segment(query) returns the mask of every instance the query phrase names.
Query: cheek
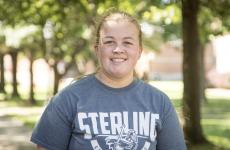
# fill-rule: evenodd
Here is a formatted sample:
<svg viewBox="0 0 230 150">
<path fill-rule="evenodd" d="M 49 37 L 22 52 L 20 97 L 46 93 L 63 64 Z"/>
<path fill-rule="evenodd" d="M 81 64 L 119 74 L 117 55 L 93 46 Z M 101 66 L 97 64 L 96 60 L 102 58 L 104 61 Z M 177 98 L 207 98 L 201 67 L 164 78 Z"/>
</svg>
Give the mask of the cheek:
<svg viewBox="0 0 230 150">
<path fill-rule="evenodd" d="M 134 60 L 138 60 L 139 59 L 141 55 L 141 51 L 139 49 L 135 49 L 137 50 L 131 52 L 130 54 Z"/>
<path fill-rule="evenodd" d="M 97 52 L 97 57 L 101 63 L 105 62 L 109 60 L 109 54 L 105 51 L 101 49 L 98 51 Z"/>
</svg>

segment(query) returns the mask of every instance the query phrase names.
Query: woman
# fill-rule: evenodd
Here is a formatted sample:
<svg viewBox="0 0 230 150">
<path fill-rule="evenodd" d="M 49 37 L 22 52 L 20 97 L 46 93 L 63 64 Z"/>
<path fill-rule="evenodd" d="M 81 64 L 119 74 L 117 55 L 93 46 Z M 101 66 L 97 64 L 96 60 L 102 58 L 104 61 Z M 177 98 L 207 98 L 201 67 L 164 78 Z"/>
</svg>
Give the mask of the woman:
<svg viewBox="0 0 230 150">
<path fill-rule="evenodd" d="M 186 148 L 182 131 L 179 124 L 175 111 L 167 96 L 163 93 L 150 85 L 134 78 L 134 68 L 137 61 L 140 58 L 142 50 L 142 38 L 140 26 L 134 18 L 125 12 L 115 11 L 109 11 L 102 19 L 99 23 L 97 30 L 95 52 L 99 61 L 100 67 L 97 73 L 85 77 L 67 87 L 59 93 L 51 100 L 34 130 L 31 139 L 35 143 L 42 149 L 55 150 L 149 150 L 185 150 Z"/>
</svg>

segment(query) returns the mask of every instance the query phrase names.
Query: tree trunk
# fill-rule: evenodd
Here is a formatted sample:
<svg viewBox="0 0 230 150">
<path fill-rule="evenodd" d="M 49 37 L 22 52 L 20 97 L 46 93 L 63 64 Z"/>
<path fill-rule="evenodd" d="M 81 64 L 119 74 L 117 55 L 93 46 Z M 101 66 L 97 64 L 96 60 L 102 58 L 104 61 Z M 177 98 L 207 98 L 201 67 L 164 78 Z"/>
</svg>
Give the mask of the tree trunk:
<svg viewBox="0 0 230 150">
<path fill-rule="evenodd" d="M 33 63 L 34 61 L 32 52 L 30 52 L 29 58 L 30 66 L 29 70 L 30 74 L 30 94 L 29 101 L 31 104 L 35 104 L 36 102 L 36 100 L 34 98 L 34 86 L 33 82 L 34 84 L 33 75 Z"/>
<path fill-rule="evenodd" d="M 11 52 L 10 53 L 12 60 L 12 65 L 13 73 L 12 71 L 13 77 L 13 90 L 12 97 L 19 97 L 18 91 L 17 88 L 17 83 L 18 85 L 17 80 L 17 57 L 18 53 L 16 50 Z"/>
<path fill-rule="evenodd" d="M 59 74 L 57 64 L 59 63 L 55 62 L 54 66 L 53 64 L 54 76 L 54 80 L 53 95 L 54 95 L 58 92 L 59 86 L 59 82 L 61 78 L 61 75 Z"/>
<path fill-rule="evenodd" d="M 205 50 L 204 45 L 201 44 L 201 49 L 200 51 L 201 55 L 200 53 L 201 57 L 200 56 L 201 60 L 201 87 L 202 85 L 201 89 L 202 87 L 201 97 L 204 103 L 207 103 L 208 101 L 206 97 L 205 91 L 206 89 L 206 76 L 205 65 L 205 61 L 204 56 L 205 58 L 204 53 L 205 55 Z"/>
<path fill-rule="evenodd" d="M 201 68 L 202 70 L 201 63 L 200 42 L 199 37 L 197 17 L 199 9 L 199 0 L 182 0 L 182 14 L 183 24 L 182 22 L 183 30 L 183 80 L 184 84 L 183 103 L 184 126 L 184 130 L 186 139 L 189 143 L 194 144 L 204 143 L 206 141 L 203 135 L 202 129 L 200 121 L 201 117 L 200 108 L 200 104 L 202 96 L 202 92 L 204 92 L 202 87 Z"/>
<path fill-rule="evenodd" d="M 6 93 L 5 88 L 5 79 L 4 75 L 5 77 L 4 72 L 4 54 L 0 54 L 0 72 L 1 70 L 0 75 L 0 93 Z"/>
</svg>

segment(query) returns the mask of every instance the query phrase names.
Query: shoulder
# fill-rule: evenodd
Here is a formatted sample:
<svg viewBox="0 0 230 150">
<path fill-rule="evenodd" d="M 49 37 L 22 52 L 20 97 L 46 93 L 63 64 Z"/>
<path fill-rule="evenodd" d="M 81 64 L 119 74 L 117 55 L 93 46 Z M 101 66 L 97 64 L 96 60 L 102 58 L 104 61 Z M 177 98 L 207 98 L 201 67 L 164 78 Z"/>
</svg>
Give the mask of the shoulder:
<svg viewBox="0 0 230 150">
<path fill-rule="evenodd" d="M 94 83 L 94 79 L 93 75 L 86 75 L 88 76 L 84 76 L 78 79 L 74 80 L 67 86 L 60 91 L 59 92 L 58 94 L 63 95 L 74 94 L 75 96 L 75 94 L 84 92 L 93 87 Z"/>
<path fill-rule="evenodd" d="M 69 105 L 73 105 L 77 103 L 81 94 L 87 93 L 88 89 L 93 87 L 93 78 L 90 74 L 89 76 L 82 77 L 81 79 L 73 81 L 73 82 L 61 90 L 56 94 L 54 95 L 52 99 L 53 103 L 59 104 L 60 102 L 63 105 L 68 103 Z"/>
<path fill-rule="evenodd" d="M 170 99 L 167 95 L 167 94 L 153 85 L 149 83 L 143 82 L 141 82 L 140 87 L 141 94 L 145 101 L 146 100 L 150 100 L 151 105 L 155 111 L 156 109 L 158 113 L 159 111 L 159 114 L 165 114 L 163 113 L 167 112 L 173 108 L 173 107 L 172 103 Z"/>
<path fill-rule="evenodd" d="M 140 81 L 140 85 L 139 87 L 143 94 L 155 97 L 159 99 L 159 98 L 162 99 L 162 98 L 164 99 L 168 99 L 168 96 L 161 90 L 156 87 L 152 84 L 148 83 L 145 82 L 140 80 L 139 83 Z"/>
</svg>

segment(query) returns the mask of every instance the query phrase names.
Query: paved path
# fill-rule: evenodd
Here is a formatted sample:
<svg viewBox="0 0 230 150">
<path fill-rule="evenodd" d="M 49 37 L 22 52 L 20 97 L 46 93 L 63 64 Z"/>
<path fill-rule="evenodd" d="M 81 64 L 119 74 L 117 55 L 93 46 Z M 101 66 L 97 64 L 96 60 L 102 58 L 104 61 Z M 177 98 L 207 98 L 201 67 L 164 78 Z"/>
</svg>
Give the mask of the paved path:
<svg viewBox="0 0 230 150">
<path fill-rule="evenodd" d="M 33 144 L 30 141 L 31 131 L 32 133 L 31 129 L 25 126 L 24 126 L 22 122 L 18 120 L 13 119 L 9 116 L 17 114 L 18 115 L 25 115 L 29 117 L 30 115 L 35 113 L 38 114 L 41 112 L 41 109 L 37 108 L 32 108 L 24 107 L 26 108 L 20 107 L 9 107 L 11 108 L 4 107 L 0 107 L 0 150 L 35 150 L 35 148 Z"/>
</svg>

